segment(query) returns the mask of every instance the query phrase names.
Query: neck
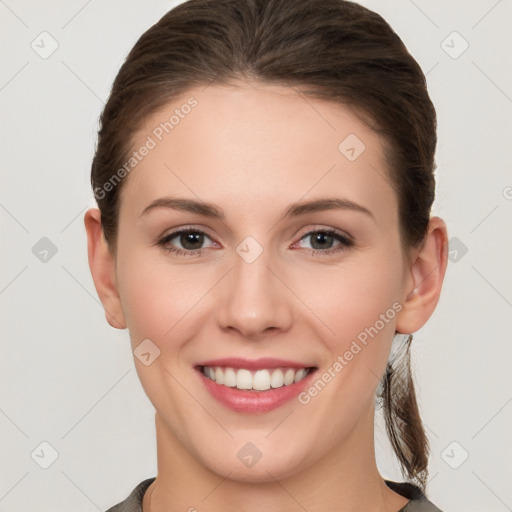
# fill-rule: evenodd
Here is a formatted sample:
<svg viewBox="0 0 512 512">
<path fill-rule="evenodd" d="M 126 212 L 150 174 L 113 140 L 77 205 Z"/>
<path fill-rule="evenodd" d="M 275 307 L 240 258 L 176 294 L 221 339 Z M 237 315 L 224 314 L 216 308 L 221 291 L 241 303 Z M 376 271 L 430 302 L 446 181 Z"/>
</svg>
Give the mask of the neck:
<svg viewBox="0 0 512 512">
<path fill-rule="evenodd" d="M 144 495 L 143 512 L 218 512 L 258 512 L 263 509 L 269 512 L 290 512 L 302 509 L 311 512 L 322 512 L 326 510 L 341 512 L 354 512 L 370 510 L 377 512 L 396 512 L 409 501 L 390 490 L 378 472 L 375 458 L 373 414 L 373 409 L 334 450 L 306 470 L 283 479 L 269 474 L 268 481 L 255 483 L 236 481 L 210 471 L 188 452 L 156 413 L 158 476 Z"/>
</svg>

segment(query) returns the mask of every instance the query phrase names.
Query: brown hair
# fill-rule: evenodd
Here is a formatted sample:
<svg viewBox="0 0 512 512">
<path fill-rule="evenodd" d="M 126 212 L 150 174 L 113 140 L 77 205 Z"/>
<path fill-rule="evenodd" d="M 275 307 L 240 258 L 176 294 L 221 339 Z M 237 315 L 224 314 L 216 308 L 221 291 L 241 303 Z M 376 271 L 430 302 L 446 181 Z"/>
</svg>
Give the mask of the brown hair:
<svg viewBox="0 0 512 512">
<path fill-rule="evenodd" d="M 382 137 L 386 147 L 390 181 L 397 193 L 401 236 L 404 247 L 420 245 L 426 233 L 434 196 L 434 156 L 437 139 L 435 110 L 427 92 L 425 76 L 398 36 L 381 16 L 353 2 L 342 0 L 189 0 L 171 10 L 141 36 L 127 57 L 113 84 L 110 96 L 101 115 L 96 152 L 92 163 L 91 182 L 101 213 L 103 233 L 111 251 L 115 255 L 120 197 L 124 179 L 112 186 L 112 178 L 129 158 L 134 136 L 148 116 L 193 87 L 203 84 L 226 83 L 241 78 L 300 88 L 301 93 L 351 107 Z M 382 384 L 385 416 L 388 433 L 404 474 L 424 487 L 427 479 L 428 444 L 420 418 L 409 366 L 409 350 L 408 346 L 398 367 L 390 359 Z"/>
</svg>

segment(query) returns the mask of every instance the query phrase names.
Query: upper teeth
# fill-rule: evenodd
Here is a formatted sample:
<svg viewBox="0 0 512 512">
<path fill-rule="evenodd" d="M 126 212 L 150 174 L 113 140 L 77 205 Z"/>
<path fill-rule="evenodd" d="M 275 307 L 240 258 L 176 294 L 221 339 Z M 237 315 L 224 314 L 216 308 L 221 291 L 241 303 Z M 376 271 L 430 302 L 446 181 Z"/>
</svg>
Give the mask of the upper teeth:
<svg viewBox="0 0 512 512">
<path fill-rule="evenodd" d="M 263 369 L 252 372 L 247 369 L 236 369 L 228 367 L 210 367 L 204 366 L 202 369 L 204 375 L 217 383 L 230 387 L 235 387 L 241 390 L 250 390 L 252 389 L 260 391 L 267 390 L 271 388 L 277 388 L 297 382 L 305 378 L 308 372 L 306 367 L 298 370 L 291 368 Z"/>
</svg>

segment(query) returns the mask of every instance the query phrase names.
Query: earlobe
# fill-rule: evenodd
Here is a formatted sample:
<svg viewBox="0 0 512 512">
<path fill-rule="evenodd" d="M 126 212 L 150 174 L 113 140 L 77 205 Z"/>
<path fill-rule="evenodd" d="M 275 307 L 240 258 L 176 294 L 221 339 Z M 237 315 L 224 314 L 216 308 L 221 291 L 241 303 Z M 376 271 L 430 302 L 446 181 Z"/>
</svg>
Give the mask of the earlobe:
<svg viewBox="0 0 512 512">
<path fill-rule="evenodd" d="M 409 287 L 404 293 L 403 308 L 397 316 L 396 327 L 397 332 L 406 334 L 415 332 L 421 328 L 431 316 L 439 300 L 447 265 L 448 249 L 448 239 L 446 226 L 443 220 L 437 217 L 432 217 L 429 223 L 427 234 L 421 248 L 410 265 L 409 272 L 410 272 Z"/>
<path fill-rule="evenodd" d="M 95 208 L 91 208 L 85 213 L 84 220 L 85 228 L 87 233 L 89 266 L 96 290 L 105 310 L 105 315 L 108 323 L 113 327 L 118 329 L 122 329 L 126 328 L 126 323 L 115 281 L 115 268 L 114 259 L 109 249 L 101 228 L 101 214 L 99 209 Z"/>
</svg>

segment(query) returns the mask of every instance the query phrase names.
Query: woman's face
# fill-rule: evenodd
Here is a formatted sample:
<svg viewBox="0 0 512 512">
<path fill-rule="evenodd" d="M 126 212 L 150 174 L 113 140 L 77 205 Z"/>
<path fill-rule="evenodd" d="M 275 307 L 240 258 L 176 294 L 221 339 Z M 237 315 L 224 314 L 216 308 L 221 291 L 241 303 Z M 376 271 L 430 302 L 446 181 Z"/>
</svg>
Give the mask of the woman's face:
<svg viewBox="0 0 512 512">
<path fill-rule="evenodd" d="M 411 290 L 411 276 L 400 242 L 397 198 L 389 180 L 381 139 L 347 109 L 303 96 L 293 89 L 254 82 L 194 89 L 148 119 L 134 144 L 137 162 L 122 189 L 115 276 L 125 321 L 130 333 L 138 373 L 169 444 L 212 471 L 238 480 L 261 481 L 289 476 L 316 463 L 332 459 L 373 438 L 374 393 L 385 368 L 401 305 Z"/>
</svg>

